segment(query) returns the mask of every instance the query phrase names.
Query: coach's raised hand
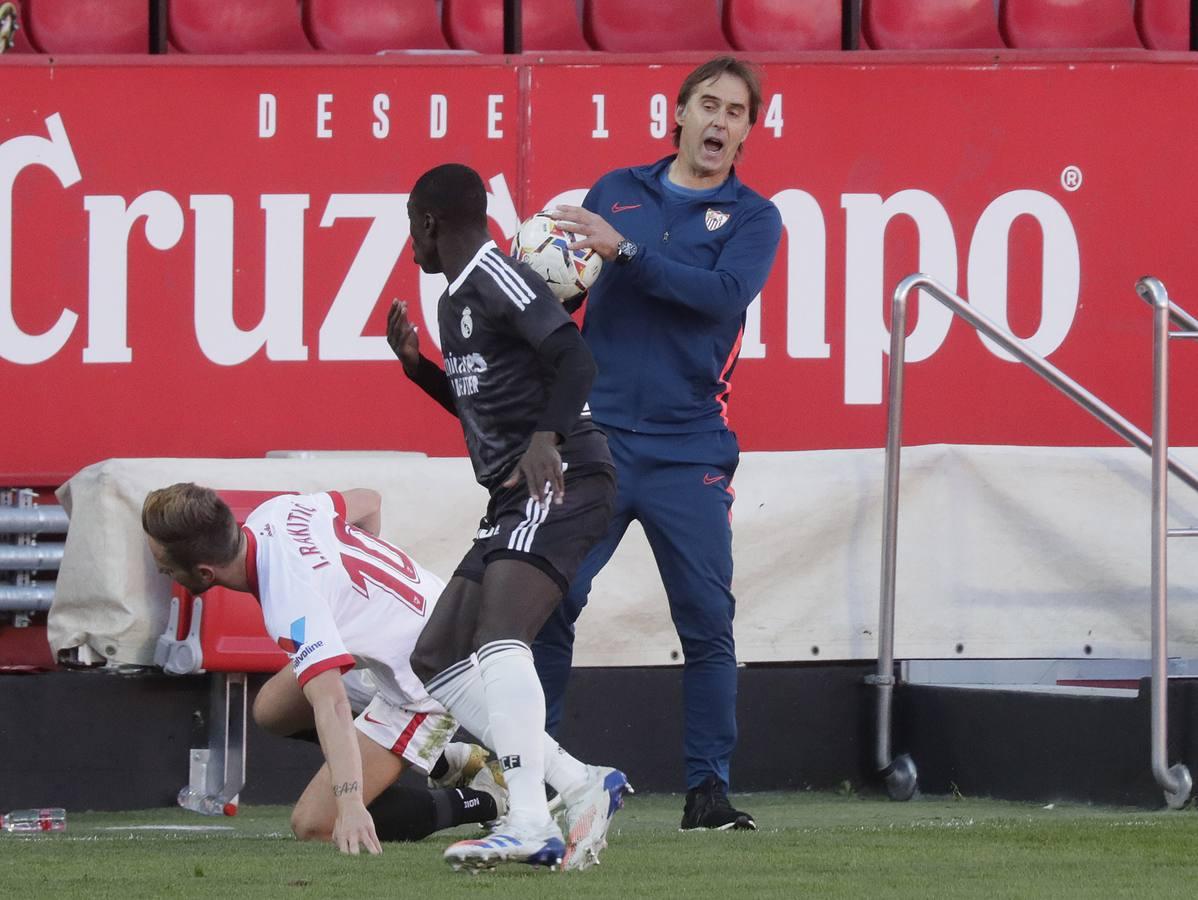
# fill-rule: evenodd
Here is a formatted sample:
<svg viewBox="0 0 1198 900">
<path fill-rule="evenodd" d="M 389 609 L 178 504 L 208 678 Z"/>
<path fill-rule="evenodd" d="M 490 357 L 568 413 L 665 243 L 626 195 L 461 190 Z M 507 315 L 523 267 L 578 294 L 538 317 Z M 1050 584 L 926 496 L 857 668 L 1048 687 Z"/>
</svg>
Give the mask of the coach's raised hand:
<svg viewBox="0 0 1198 900">
<path fill-rule="evenodd" d="M 407 314 L 407 302 L 394 299 L 388 314 L 387 327 L 387 341 L 391 348 L 403 365 L 406 374 L 412 376 L 418 368 L 420 358 L 418 328 L 412 324 Z"/>
<path fill-rule="evenodd" d="M 592 248 L 606 261 L 610 261 L 616 257 L 618 244 L 625 239 L 616 229 L 601 216 L 582 207 L 570 205 L 558 205 L 550 213 L 562 227 L 583 236 L 583 239 L 570 244 L 570 250 Z"/>
</svg>

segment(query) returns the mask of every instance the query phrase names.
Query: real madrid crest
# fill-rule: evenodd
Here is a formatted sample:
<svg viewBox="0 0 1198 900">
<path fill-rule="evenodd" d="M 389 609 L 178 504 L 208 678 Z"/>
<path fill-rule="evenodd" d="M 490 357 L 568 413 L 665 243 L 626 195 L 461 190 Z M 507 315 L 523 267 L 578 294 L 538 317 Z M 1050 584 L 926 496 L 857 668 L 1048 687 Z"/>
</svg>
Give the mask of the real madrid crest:
<svg viewBox="0 0 1198 900">
<path fill-rule="evenodd" d="M 462 336 L 467 339 L 471 336 L 473 329 L 473 324 L 471 316 L 471 310 L 468 306 L 463 309 L 461 321 L 460 325 Z"/>
<path fill-rule="evenodd" d="M 708 231 L 715 231 L 724 225 L 730 219 L 730 213 L 708 208 L 705 215 L 705 224 Z"/>
</svg>

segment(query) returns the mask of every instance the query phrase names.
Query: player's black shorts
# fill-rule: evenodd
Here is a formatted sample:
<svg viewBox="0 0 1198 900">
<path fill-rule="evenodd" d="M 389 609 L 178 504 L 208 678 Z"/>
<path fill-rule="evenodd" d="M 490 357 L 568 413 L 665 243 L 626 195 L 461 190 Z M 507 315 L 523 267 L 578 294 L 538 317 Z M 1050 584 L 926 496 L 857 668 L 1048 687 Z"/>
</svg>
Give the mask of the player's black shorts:
<svg viewBox="0 0 1198 900">
<path fill-rule="evenodd" d="M 486 564 L 500 558 L 514 558 L 536 566 L 554 580 L 565 594 L 580 564 L 590 550 L 605 534 L 613 511 L 616 494 L 615 468 L 603 465 L 567 470 L 563 505 L 543 504 L 529 497 L 527 487 L 522 483 L 513 488 L 500 490 L 493 494 L 472 546 L 453 574 L 481 584 Z"/>
</svg>

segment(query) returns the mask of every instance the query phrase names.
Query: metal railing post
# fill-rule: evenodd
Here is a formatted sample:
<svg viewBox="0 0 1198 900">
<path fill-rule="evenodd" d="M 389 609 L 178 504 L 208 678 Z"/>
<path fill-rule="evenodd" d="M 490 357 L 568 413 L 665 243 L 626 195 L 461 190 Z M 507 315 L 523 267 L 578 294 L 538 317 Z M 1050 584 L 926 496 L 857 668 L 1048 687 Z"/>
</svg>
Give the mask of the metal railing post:
<svg viewBox="0 0 1198 900">
<path fill-rule="evenodd" d="M 1168 347 L 1171 318 L 1171 304 L 1164 288 L 1157 279 L 1145 277 L 1137 283 L 1137 292 L 1153 306 L 1153 407 L 1152 452 L 1151 553 L 1151 624 L 1152 650 L 1151 673 L 1151 765 L 1154 778 L 1163 791 L 1168 805 L 1177 810 L 1188 802 L 1193 786 L 1190 774 L 1185 764 L 1167 765 L 1167 679 L 1168 541 Z"/>
<path fill-rule="evenodd" d="M 899 483 L 901 456 L 902 413 L 907 298 L 909 293 L 908 278 L 899 284 L 894 293 L 892 308 L 888 393 L 887 441 L 885 455 L 885 478 L 883 514 L 883 543 L 879 616 L 878 671 L 866 681 L 877 686 L 878 717 L 875 763 L 892 800 L 908 800 L 917 788 L 917 770 L 907 754 L 891 759 L 891 731 L 894 683 L 894 633 Z"/>
<path fill-rule="evenodd" d="M 1159 280 L 1144 277 L 1137 284 L 1137 292 L 1156 308 L 1154 399 L 1154 436 L 1150 438 L 1119 413 L 1028 347 L 1018 338 L 929 276 L 919 273 L 904 278 L 895 289 L 892 309 L 885 486 L 884 494 L 881 583 L 879 609 L 878 672 L 865 680 L 878 687 L 876 763 L 892 799 L 907 799 L 915 793 L 917 778 L 914 762 L 906 754 L 890 759 L 894 668 L 895 583 L 901 440 L 903 377 L 907 297 L 918 288 L 984 334 L 1129 443 L 1153 456 L 1153 627 L 1152 758 L 1154 776 L 1165 791 L 1168 805 L 1176 807 L 1187 803 L 1192 786 L 1188 769 L 1180 764 L 1167 769 L 1165 757 L 1166 715 L 1166 560 L 1163 543 L 1169 535 L 1191 534 L 1190 528 L 1168 532 L 1165 483 L 1169 471 L 1198 492 L 1198 475 L 1178 459 L 1169 456 L 1165 435 L 1166 369 L 1169 320 L 1198 333 L 1198 320 L 1170 302 Z"/>
</svg>

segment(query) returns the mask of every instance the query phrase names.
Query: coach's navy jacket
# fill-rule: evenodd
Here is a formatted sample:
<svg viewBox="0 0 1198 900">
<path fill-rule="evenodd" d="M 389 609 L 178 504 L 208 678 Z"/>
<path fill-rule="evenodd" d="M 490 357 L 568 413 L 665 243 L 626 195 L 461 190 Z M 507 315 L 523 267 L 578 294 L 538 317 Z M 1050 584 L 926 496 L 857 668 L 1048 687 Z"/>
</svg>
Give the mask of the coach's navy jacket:
<svg viewBox="0 0 1198 900">
<path fill-rule="evenodd" d="M 697 200 L 668 195 L 660 179 L 672 156 L 651 165 L 617 170 L 603 176 L 584 198 L 584 207 L 604 217 L 616 230 L 639 246 L 637 257 L 626 263 L 607 263 L 589 293 L 583 331 L 599 368 L 589 401 L 595 421 L 631 431 L 661 434 L 712 431 L 726 428 L 730 380 L 740 348 L 746 309 L 766 281 L 781 235 L 781 216 L 772 203 L 742 184 L 733 172 L 712 198 Z"/>
</svg>

